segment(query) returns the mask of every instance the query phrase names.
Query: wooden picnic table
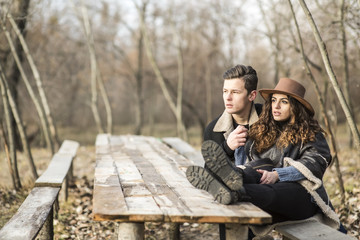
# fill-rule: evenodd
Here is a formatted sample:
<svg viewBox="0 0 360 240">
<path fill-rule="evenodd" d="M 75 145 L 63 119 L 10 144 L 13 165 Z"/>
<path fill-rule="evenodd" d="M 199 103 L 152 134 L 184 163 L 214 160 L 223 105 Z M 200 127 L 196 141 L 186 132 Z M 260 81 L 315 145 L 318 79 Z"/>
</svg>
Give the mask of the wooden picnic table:
<svg viewBox="0 0 360 240">
<path fill-rule="evenodd" d="M 96 141 L 96 161 L 93 198 L 93 219 L 97 221 L 115 221 L 119 223 L 118 239 L 142 239 L 144 235 L 144 222 L 199 223 L 227 223 L 226 231 L 227 239 L 247 239 L 248 224 L 264 224 L 271 223 L 271 216 L 252 204 L 243 202 L 230 205 L 223 205 L 215 202 L 212 196 L 205 191 L 197 189 L 190 184 L 186 178 L 185 172 L 188 166 L 195 165 L 192 161 L 177 152 L 159 139 L 153 137 L 126 135 L 115 136 L 107 134 L 98 134 Z"/>
</svg>

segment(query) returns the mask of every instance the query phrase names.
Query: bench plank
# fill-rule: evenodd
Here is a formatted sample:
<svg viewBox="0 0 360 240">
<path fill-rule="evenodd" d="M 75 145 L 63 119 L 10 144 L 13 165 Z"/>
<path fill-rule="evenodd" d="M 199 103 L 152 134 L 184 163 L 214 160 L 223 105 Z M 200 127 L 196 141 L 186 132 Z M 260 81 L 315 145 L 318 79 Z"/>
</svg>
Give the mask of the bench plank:
<svg viewBox="0 0 360 240">
<path fill-rule="evenodd" d="M 70 168 L 72 163 L 73 157 L 71 154 L 67 154 L 55 153 L 48 167 L 45 171 L 35 182 L 35 186 L 38 187 L 43 187 L 47 186 L 52 187 L 61 187 L 64 180 Z"/>
<path fill-rule="evenodd" d="M 35 181 L 35 187 L 61 187 L 64 180 L 68 174 L 69 170 L 72 166 L 72 161 L 76 155 L 79 144 L 78 142 L 70 140 L 64 140 L 58 152 L 54 154 L 47 168 L 43 174 Z"/>
<path fill-rule="evenodd" d="M 204 166 L 204 160 L 200 151 L 195 150 L 191 145 L 179 138 L 173 137 L 168 137 L 166 138 L 162 138 L 163 143 L 164 142 L 172 148 L 174 149 L 180 154 L 184 156 L 195 164 L 199 166 Z"/>
<path fill-rule="evenodd" d="M 75 141 L 69 140 L 64 140 L 59 150 L 58 149 L 58 153 L 63 154 L 69 154 L 73 156 L 74 157 L 76 156 L 77 150 L 79 146 L 79 143 Z"/>
<path fill-rule="evenodd" d="M 317 221 L 308 221 L 310 222 L 294 223 L 287 225 L 278 226 L 275 230 L 287 237 L 287 238 L 297 240 L 303 240 L 307 239 L 318 240 L 348 240 L 346 239 L 352 240 L 356 239 L 348 235 L 343 234 L 335 229 L 328 226 Z"/>
<path fill-rule="evenodd" d="M 8 221 L 0 231 L 0 240 L 6 240 L 10 239 L 13 240 L 34 239 L 40 230 L 47 218 L 52 209 L 53 204 L 57 198 L 60 188 L 44 187 L 34 187 L 13 217 Z"/>
</svg>

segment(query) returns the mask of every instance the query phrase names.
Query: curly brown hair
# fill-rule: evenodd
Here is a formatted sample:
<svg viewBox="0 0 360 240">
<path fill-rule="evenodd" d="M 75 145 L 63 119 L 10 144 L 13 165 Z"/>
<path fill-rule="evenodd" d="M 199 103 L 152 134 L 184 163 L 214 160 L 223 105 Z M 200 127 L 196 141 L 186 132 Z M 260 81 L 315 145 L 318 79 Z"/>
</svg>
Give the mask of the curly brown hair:
<svg viewBox="0 0 360 240">
<path fill-rule="evenodd" d="M 271 99 L 271 95 L 264 105 L 258 121 L 251 126 L 249 133 L 249 137 L 254 140 L 255 149 L 260 153 L 266 150 L 275 144 L 279 148 L 284 148 L 291 144 L 296 144 L 300 142 L 305 143 L 315 140 L 315 135 L 319 132 L 325 132 L 320 126 L 317 120 L 313 118 L 312 114 L 298 101 L 294 97 L 288 96 L 290 104 L 291 115 L 295 117 L 294 121 L 290 122 L 290 120 L 283 122 L 275 121 L 272 114 Z"/>
</svg>

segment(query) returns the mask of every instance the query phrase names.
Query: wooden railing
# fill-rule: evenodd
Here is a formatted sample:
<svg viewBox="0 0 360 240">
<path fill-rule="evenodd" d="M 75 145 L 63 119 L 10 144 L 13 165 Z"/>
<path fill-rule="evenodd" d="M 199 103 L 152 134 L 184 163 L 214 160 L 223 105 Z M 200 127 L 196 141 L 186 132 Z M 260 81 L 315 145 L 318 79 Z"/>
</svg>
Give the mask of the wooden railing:
<svg viewBox="0 0 360 240">
<path fill-rule="evenodd" d="M 73 177 L 72 168 L 72 163 L 80 143 L 74 142 L 76 141 L 65 140 L 58 152 L 53 157 L 46 170 L 35 182 L 35 186 L 15 214 L 4 226 L 0 231 L 0 240 L 10 240 L 42 239 L 53 239 L 53 224 L 54 206 L 58 199 L 58 196 L 61 189 L 65 190 L 65 199 L 67 199 L 68 193 L 68 182 Z M 65 187 L 61 188 L 64 183 Z"/>
</svg>

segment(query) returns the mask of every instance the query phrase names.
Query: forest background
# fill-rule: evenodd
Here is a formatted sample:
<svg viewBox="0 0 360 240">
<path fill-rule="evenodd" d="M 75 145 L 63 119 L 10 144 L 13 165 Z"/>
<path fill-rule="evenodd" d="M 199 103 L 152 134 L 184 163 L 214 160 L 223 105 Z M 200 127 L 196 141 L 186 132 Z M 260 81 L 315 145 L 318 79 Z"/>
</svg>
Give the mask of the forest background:
<svg viewBox="0 0 360 240">
<path fill-rule="evenodd" d="M 237 64 L 251 65 L 257 71 L 259 79 L 258 88 L 273 88 L 280 77 L 289 77 L 297 80 L 307 87 L 306 97 L 314 106 L 317 118 L 328 133 L 327 137 L 334 157 L 334 163 L 327 174 L 331 197 L 346 224 L 358 232 L 360 213 L 360 188 L 356 180 L 359 175 L 359 141 L 358 124 L 360 116 L 360 94 L 360 0 L 322 0 L 306 1 L 272 0 L 204 0 L 200 1 L 132 0 L 116 1 L 110 0 L 88 1 L 73 0 L 63 1 L 39 0 L 0 0 L 0 66 L 2 94 L 0 112 L 1 132 L 0 137 L 1 177 L 8 180 L 1 183 L 2 188 L 22 189 L 24 181 L 28 186 L 39 175 L 40 157 L 35 154 L 41 149 L 50 156 L 64 139 L 72 139 L 80 142 L 82 146 L 94 146 L 96 134 L 106 132 L 114 134 L 137 134 L 158 136 L 178 136 L 198 148 L 201 143 L 202 133 L 207 123 L 223 112 L 222 89 L 222 75 L 225 70 Z M 24 162 L 20 178 L 16 173 L 17 159 Z M 317 26 L 313 28 L 309 15 Z M 258 96 L 255 102 L 263 102 Z"/>
</svg>

